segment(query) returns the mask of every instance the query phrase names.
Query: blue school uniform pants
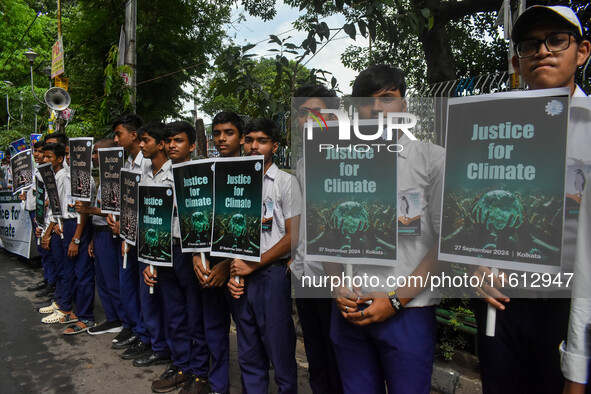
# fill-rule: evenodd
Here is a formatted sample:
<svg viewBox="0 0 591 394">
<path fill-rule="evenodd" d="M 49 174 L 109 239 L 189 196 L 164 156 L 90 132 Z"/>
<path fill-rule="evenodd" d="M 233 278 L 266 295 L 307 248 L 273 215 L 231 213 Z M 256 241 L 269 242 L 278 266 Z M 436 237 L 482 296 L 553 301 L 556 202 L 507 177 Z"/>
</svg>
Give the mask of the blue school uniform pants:
<svg viewBox="0 0 591 394">
<path fill-rule="evenodd" d="M 164 317 L 166 337 L 170 347 L 172 363 L 184 373 L 194 374 L 198 377 L 207 377 L 209 366 L 209 353 L 205 340 L 205 335 L 203 327 L 201 290 L 192 265 L 192 257 L 190 253 L 182 254 L 180 245 L 176 243 L 173 247 L 173 267 L 157 267 L 158 276 L 156 286 L 160 288 L 164 309 Z"/>
<path fill-rule="evenodd" d="M 120 295 L 119 270 L 119 260 L 117 254 L 120 250 L 120 240 L 117 238 L 113 238 L 112 233 L 107 225 L 93 228 L 95 270 L 96 272 L 96 283 L 99 296 L 105 312 L 106 321 L 114 321 L 121 320 L 121 315 L 122 308 Z"/>
<path fill-rule="evenodd" d="M 76 306 L 76 315 L 79 320 L 87 320 L 94 321 L 95 276 L 95 271 L 93 262 L 88 253 L 88 248 L 92 234 L 90 223 L 88 223 L 83 230 L 78 247 L 78 255 L 73 258 L 67 257 L 67 251 L 76 231 L 77 223 L 77 219 L 65 219 L 63 222 L 64 238 L 62 241 L 64 257 L 66 264 L 72 264 L 73 277 L 71 284 L 71 294 Z M 60 309 L 62 308 L 60 303 Z"/>
<path fill-rule="evenodd" d="M 245 278 L 245 294 L 239 299 L 234 301 L 233 310 L 237 328 L 238 358 L 241 370 L 242 389 L 244 393 L 267 393 L 269 382 L 269 360 L 273 365 L 275 372 L 275 379 L 279 393 L 297 393 L 297 366 L 295 358 L 295 350 L 296 340 L 294 324 L 291 316 L 292 306 L 290 278 L 286 275 L 286 264 L 278 264 L 261 268 Z"/>
<path fill-rule="evenodd" d="M 402 309 L 397 314 L 381 323 L 375 323 L 362 327 L 354 325 L 344 318 L 334 302 L 331 324 L 331 335 L 343 386 L 344 393 L 359 393 L 360 391 L 377 394 L 386 393 L 386 384 L 389 394 L 430 393 L 436 334 L 435 306 Z"/>
</svg>

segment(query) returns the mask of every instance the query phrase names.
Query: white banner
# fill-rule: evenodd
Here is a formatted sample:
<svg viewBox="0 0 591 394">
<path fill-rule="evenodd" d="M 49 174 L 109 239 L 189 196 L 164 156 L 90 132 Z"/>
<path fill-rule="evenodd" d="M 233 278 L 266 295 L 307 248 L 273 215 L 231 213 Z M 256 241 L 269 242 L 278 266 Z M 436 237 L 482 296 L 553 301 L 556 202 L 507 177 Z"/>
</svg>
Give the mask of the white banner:
<svg viewBox="0 0 591 394">
<path fill-rule="evenodd" d="M 22 256 L 26 258 L 34 257 L 38 254 L 35 244 L 32 240 L 32 231 L 29 213 L 24 208 L 17 196 L 13 196 L 11 192 L 0 192 L 0 244 L 8 251 Z"/>
</svg>

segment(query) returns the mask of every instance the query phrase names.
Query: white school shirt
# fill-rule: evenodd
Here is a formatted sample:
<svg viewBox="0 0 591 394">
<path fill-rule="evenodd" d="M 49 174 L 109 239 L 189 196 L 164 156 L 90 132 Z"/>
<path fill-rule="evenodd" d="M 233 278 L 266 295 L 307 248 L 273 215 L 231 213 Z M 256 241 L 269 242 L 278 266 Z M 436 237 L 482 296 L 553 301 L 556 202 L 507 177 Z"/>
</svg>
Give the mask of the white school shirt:
<svg viewBox="0 0 591 394">
<path fill-rule="evenodd" d="M 273 206 L 272 220 L 272 226 L 270 231 L 262 231 L 261 240 L 261 253 L 265 253 L 284 237 L 286 233 L 285 224 L 286 220 L 301 214 L 301 195 L 298 184 L 294 177 L 286 172 L 279 169 L 276 164 L 272 164 L 264 175 L 263 182 L 263 205 L 267 202 L 271 201 Z M 289 251 L 280 258 L 285 258 L 291 256 Z"/>
<path fill-rule="evenodd" d="M 421 213 L 420 225 L 421 229 L 421 235 L 416 236 L 398 236 L 397 261 L 394 266 L 358 265 L 353 275 L 374 275 L 380 278 L 380 283 L 386 284 L 387 277 L 406 277 L 412 274 L 431 247 L 436 244 L 439 234 L 441 215 L 444 161 L 445 157 L 445 150 L 440 146 L 425 141 L 411 140 L 404 134 L 397 142 L 404 147 L 398 154 L 398 169 L 397 188 L 399 192 L 412 190 L 420 193 Z M 441 296 L 439 290 L 431 291 L 427 288 L 407 304 L 404 308 L 429 306 L 438 304 Z M 384 291 L 393 290 L 397 287 L 380 289 Z M 367 292 L 376 289 L 363 289 Z M 393 200 L 398 198 L 394 195 Z"/>
<path fill-rule="evenodd" d="M 560 344 L 561 360 L 561 368 L 565 378 L 578 383 L 588 383 L 588 368 L 591 357 L 591 341 L 586 339 L 589 335 L 588 328 L 591 321 L 591 245 L 589 241 L 591 237 L 591 188 L 587 185 L 581 205 L 578 219 L 566 219 L 564 228 L 563 263 L 563 272 L 574 272 L 571 310 L 567 341 Z M 577 85 L 573 98 L 569 120 L 567 151 L 568 160 L 579 160 L 587 164 L 591 164 L 591 99 L 587 98 L 584 92 Z M 574 260 L 574 268 L 569 268 Z"/>
<path fill-rule="evenodd" d="M 130 154 L 124 164 L 124 169 L 138 170 L 142 172 L 146 171 L 146 167 L 151 166 L 151 160 L 144 158 L 141 149 L 133 160 Z"/>
<path fill-rule="evenodd" d="M 445 150 L 437 145 L 419 140 L 411 141 L 405 134 L 397 142 L 404 147 L 398 154 L 398 173 L 397 188 L 399 192 L 410 190 L 420 193 L 421 209 L 421 236 L 398 236 L 397 263 L 393 266 L 361 265 L 357 266 L 353 275 L 376 275 L 384 285 L 388 276 L 397 277 L 410 275 L 416 268 L 422 259 L 438 240 L 439 233 L 442 199 L 443 173 Z M 300 279 L 302 274 L 307 275 L 325 275 L 321 263 L 307 261 L 303 262 L 303 242 L 299 242 L 297 250 L 295 264 L 291 271 Z M 405 306 L 405 308 L 428 306 L 438 304 L 440 297 L 440 291 L 436 290 L 432 292 L 427 290 L 422 292 Z M 300 223 L 300 230 L 306 225 L 303 217 Z M 383 287 L 380 291 L 389 291 L 395 289 Z M 395 201 L 398 196 L 391 196 Z M 300 237 L 304 233 L 300 231 Z M 373 289 L 363 289 L 368 291 Z"/>
</svg>

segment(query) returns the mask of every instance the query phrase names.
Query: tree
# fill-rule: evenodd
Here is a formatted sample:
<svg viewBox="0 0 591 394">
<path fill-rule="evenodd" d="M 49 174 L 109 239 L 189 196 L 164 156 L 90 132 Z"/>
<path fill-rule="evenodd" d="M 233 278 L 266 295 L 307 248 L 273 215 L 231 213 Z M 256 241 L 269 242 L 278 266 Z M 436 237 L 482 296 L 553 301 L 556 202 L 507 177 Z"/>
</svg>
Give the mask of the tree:
<svg viewBox="0 0 591 394">
<path fill-rule="evenodd" d="M 230 71 L 224 67 L 216 67 L 211 75 L 200 89 L 206 93 L 199 98 L 200 107 L 207 115 L 212 116 L 221 111 L 231 111 L 252 117 L 267 116 L 272 117 L 277 115 L 276 111 L 279 109 L 284 110 L 289 107 L 289 103 L 292 96 L 291 83 L 287 74 L 282 73 L 278 79 L 276 60 L 263 57 L 259 59 L 243 57 L 241 61 L 234 65 L 238 67 L 233 81 L 228 80 L 229 75 L 235 70 Z M 296 80 L 297 84 L 304 84 L 311 80 L 310 71 L 304 67 L 297 72 Z M 297 67 L 294 60 L 288 62 L 288 68 L 292 70 Z M 280 80 L 280 86 L 277 90 L 276 80 Z"/>
<path fill-rule="evenodd" d="M 507 44 L 496 34 L 494 21 L 497 10 L 501 8 L 502 0 L 396 0 L 374 1 L 340 0 L 325 2 L 318 0 L 287 0 L 289 5 L 307 10 L 307 14 L 297 22 L 298 27 L 309 32 L 308 40 L 303 43 L 304 47 L 309 46 L 313 53 L 317 45 L 316 36 L 322 41 L 328 27 L 319 22 L 319 18 L 337 13 L 344 14 L 347 22 L 340 28 L 353 38 L 358 34 L 371 39 L 372 51 L 356 47 L 349 48 L 343 58 L 345 64 L 361 69 L 374 62 L 388 62 L 397 64 L 406 70 L 411 70 L 411 82 L 432 83 L 452 80 L 465 76 L 494 71 L 503 71 L 507 69 Z M 587 0 L 560 0 L 556 1 L 528 1 L 528 6 L 537 3 L 558 3 L 569 6 L 577 11 L 582 22 L 589 26 L 591 7 Z"/>
<path fill-rule="evenodd" d="M 202 109 L 211 116 L 222 110 L 232 110 L 238 113 L 252 117 L 264 116 L 278 120 L 282 115 L 290 110 L 292 96 L 296 87 L 309 83 L 326 82 L 326 72 L 318 69 L 308 69 L 301 64 L 309 52 L 300 53 L 301 48 L 294 44 L 289 42 L 290 36 L 282 40 L 271 34 L 269 43 L 274 43 L 279 47 L 269 50 L 276 55 L 271 58 L 263 57 L 257 60 L 251 50 L 254 46 L 249 44 L 243 47 L 230 45 L 217 57 L 213 73 L 203 86 L 207 93 L 201 101 Z M 295 60 L 288 60 L 287 54 L 297 55 Z M 333 89 L 337 84 L 336 79 L 332 77 L 331 82 Z"/>
<path fill-rule="evenodd" d="M 218 52 L 225 35 L 224 24 L 228 22 L 232 3 L 220 4 L 211 0 L 146 0 L 138 2 L 137 50 L 138 54 L 138 113 L 148 120 L 179 116 L 181 101 L 187 95 L 181 87 L 186 84 L 192 84 L 208 70 L 210 61 Z M 125 0 L 62 0 L 62 27 L 65 55 L 65 76 L 70 79 L 69 92 L 72 98 L 71 108 L 76 110 L 75 121 L 68 126 L 68 133 L 86 133 L 97 136 L 105 135 L 113 118 L 125 111 L 122 91 L 125 87 L 113 78 L 119 70 L 108 67 L 113 65 L 113 45 L 117 45 L 124 18 Z M 29 46 L 39 54 L 34 66 L 35 83 L 39 88 L 40 97 L 47 88 L 47 78 L 40 71 L 51 62 L 51 48 L 57 37 L 55 1 L 5 0 L 0 5 L 4 27 L 0 33 L 4 45 L 0 58 L 0 76 L 15 83 L 9 94 L 16 97 L 21 90 L 25 96 L 30 92 L 29 66 L 22 54 Z M 27 113 L 23 121 L 30 122 L 32 110 Z M 3 115 L 0 124 L 5 126 L 7 117 Z M 3 93 L 9 88 L 0 83 Z M 102 107 L 104 116 L 99 117 Z"/>
</svg>

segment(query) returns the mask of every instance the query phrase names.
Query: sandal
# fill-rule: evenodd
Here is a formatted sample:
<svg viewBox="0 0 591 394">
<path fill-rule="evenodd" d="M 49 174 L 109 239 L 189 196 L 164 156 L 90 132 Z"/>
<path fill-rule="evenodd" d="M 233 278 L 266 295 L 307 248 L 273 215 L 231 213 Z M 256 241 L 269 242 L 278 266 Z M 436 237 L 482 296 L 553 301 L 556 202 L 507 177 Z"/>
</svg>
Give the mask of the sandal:
<svg viewBox="0 0 591 394">
<path fill-rule="evenodd" d="M 96 324 L 94 322 L 86 320 L 80 320 L 82 321 L 78 321 L 74 324 L 72 324 L 66 328 L 66 330 L 62 333 L 65 335 L 74 335 L 79 334 L 86 331 L 90 328 L 95 326 Z"/>
<path fill-rule="evenodd" d="M 49 314 L 54 312 L 59 309 L 58 304 L 57 306 L 56 302 L 52 302 L 51 305 L 44 307 L 38 309 L 39 313 L 45 314 Z"/>
<path fill-rule="evenodd" d="M 56 310 L 51 314 L 41 319 L 42 323 L 51 324 L 59 322 L 60 318 L 64 316 L 64 315 L 65 314 L 58 310 Z"/>
<path fill-rule="evenodd" d="M 76 315 L 72 312 L 68 313 L 67 313 L 62 317 L 60 318 L 59 323 L 62 324 L 69 324 L 78 322 L 79 320 Z"/>
</svg>

